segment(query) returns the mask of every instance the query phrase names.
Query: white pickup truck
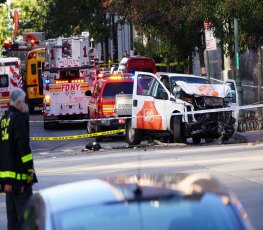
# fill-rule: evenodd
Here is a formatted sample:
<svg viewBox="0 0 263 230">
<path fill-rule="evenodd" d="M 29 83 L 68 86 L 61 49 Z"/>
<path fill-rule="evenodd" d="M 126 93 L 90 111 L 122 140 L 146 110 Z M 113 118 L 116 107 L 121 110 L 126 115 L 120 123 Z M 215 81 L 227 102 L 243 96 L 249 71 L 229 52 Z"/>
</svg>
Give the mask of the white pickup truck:
<svg viewBox="0 0 263 230">
<path fill-rule="evenodd" d="M 131 145 L 139 144 L 143 138 L 168 138 L 169 142 L 185 142 L 190 136 L 195 144 L 200 143 L 203 137 L 207 143 L 214 141 L 214 139 L 221 137 L 225 140 L 229 139 L 234 133 L 237 127 L 237 113 L 230 111 L 205 112 L 197 114 L 190 114 L 176 115 L 176 113 L 181 113 L 223 108 L 226 107 L 236 107 L 238 103 L 237 93 L 235 81 L 231 80 L 227 80 L 221 84 L 211 84 L 203 77 L 191 75 L 168 73 L 158 73 L 154 74 L 142 72 L 135 72 L 133 95 L 116 95 L 116 113 L 118 117 L 131 117 L 126 120 L 126 141 Z"/>
</svg>

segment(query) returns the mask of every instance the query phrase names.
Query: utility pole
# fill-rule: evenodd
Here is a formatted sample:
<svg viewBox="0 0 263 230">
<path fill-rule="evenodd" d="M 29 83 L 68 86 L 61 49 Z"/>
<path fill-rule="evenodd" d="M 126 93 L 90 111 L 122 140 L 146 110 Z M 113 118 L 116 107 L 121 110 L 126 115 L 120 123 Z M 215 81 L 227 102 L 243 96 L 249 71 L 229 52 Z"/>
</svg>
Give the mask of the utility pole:
<svg viewBox="0 0 263 230">
<path fill-rule="evenodd" d="M 235 17 L 234 22 L 234 29 L 235 47 L 235 73 L 236 81 L 238 96 L 238 102 L 240 106 L 243 105 L 243 87 L 242 89 L 241 81 L 239 73 L 240 64 L 239 53 L 239 43 L 238 26 L 238 21 Z M 240 116 L 242 113 L 241 111 L 241 113 Z"/>
</svg>

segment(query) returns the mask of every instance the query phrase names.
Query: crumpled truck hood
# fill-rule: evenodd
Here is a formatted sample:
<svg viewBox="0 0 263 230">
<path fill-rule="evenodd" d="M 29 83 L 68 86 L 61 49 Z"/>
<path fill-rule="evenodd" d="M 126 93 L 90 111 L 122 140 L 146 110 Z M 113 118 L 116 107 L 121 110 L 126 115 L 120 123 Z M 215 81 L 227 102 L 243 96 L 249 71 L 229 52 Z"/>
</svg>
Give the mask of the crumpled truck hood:
<svg viewBox="0 0 263 230">
<path fill-rule="evenodd" d="M 176 84 L 181 87 L 184 92 L 190 95 L 202 96 L 206 96 L 219 97 L 224 98 L 229 92 L 231 88 L 229 86 L 222 84 L 201 84 L 191 83 L 187 83 L 183 81 L 177 81 Z"/>
</svg>

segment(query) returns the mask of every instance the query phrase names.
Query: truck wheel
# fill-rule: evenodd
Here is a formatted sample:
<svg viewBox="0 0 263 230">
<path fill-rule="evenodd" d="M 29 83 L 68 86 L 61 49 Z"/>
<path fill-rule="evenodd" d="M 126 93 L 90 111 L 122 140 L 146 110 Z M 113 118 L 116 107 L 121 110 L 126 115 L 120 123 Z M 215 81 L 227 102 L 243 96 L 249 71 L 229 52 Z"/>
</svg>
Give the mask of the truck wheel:
<svg viewBox="0 0 263 230">
<path fill-rule="evenodd" d="M 201 143 L 201 137 L 199 136 L 194 136 L 192 137 L 193 143 L 193 144 L 197 144 L 196 145 Z"/>
<path fill-rule="evenodd" d="M 44 128 L 45 130 L 49 130 L 51 127 L 51 123 L 46 121 L 44 121 Z"/>
<path fill-rule="evenodd" d="M 132 121 L 130 120 L 127 121 L 126 130 L 126 142 L 130 145 L 137 145 L 141 143 L 142 135 L 141 131 L 137 129 L 132 128 Z"/>
<path fill-rule="evenodd" d="M 214 142 L 214 138 L 208 137 L 206 137 L 205 140 L 206 143 L 213 143 Z"/>
<path fill-rule="evenodd" d="M 94 133 L 94 129 L 92 127 L 91 121 L 87 121 L 87 134 L 89 134 Z"/>
<path fill-rule="evenodd" d="M 102 142 L 104 138 L 104 136 L 99 136 L 95 137 L 96 142 Z M 101 126 L 97 125 L 96 127 L 96 131 L 95 129 L 96 133 L 104 131 L 103 130 Z"/>
<path fill-rule="evenodd" d="M 183 135 L 182 122 L 182 117 L 180 116 L 174 116 L 173 118 L 172 129 L 171 140 L 172 143 L 183 143 L 187 140 L 186 139 Z"/>
</svg>

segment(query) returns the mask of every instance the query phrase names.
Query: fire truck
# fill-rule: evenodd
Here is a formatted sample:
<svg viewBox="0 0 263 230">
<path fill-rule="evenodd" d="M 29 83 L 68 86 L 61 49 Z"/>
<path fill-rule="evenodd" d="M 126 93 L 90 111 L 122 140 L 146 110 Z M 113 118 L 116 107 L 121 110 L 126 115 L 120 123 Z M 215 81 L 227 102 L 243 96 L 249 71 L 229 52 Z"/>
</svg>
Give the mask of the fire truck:
<svg viewBox="0 0 263 230">
<path fill-rule="evenodd" d="M 87 117 L 87 108 L 89 97 L 85 96 L 85 92 L 89 90 L 93 91 L 92 70 L 90 70 L 90 62 L 88 53 L 89 51 L 89 41 L 87 38 L 73 37 L 67 38 L 60 38 L 47 40 L 46 47 L 47 45 L 44 79 L 44 96 L 43 105 L 44 129 L 49 129 L 61 123 L 66 122 L 81 121 Z"/>
<path fill-rule="evenodd" d="M 4 41 L 3 46 L 4 50 L 3 54 L 9 57 L 18 57 L 21 61 L 21 69 L 23 77 L 23 85 L 24 89 L 27 94 L 27 103 L 28 101 L 30 112 L 34 111 L 35 107 L 39 107 L 42 106 L 43 99 L 42 74 L 44 65 L 43 65 L 45 57 L 45 36 L 44 32 L 30 32 L 23 34 L 23 40 L 17 41 Z"/>
<path fill-rule="evenodd" d="M 21 71 L 20 66 L 21 63 L 19 58 L 0 58 L 0 118 L 8 108 L 9 104 L 9 98 L 10 92 L 13 88 L 17 87 L 22 88 L 23 86 Z"/>
</svg>

